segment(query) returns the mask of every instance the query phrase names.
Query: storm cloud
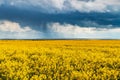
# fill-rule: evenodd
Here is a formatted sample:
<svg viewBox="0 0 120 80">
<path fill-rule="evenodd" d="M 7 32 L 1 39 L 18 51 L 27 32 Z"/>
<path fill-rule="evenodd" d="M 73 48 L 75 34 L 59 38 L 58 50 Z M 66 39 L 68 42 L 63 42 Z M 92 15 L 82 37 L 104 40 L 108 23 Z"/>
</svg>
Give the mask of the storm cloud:
<svg viewBox="0 0 120 80">
<path fill-rule="evenodd" d="M 63 12 L 61 13 L 70 12 L 78 11 L 81 12 L 111 12 L 113 11 L 118 12 L 120 9 L 120 1 L 118 0 L 0 0 L 0 5 L 4 6 L 3 5 L 18 7 L 17 8 L 32 10 L 31 9 L 42 12 L 53 13 L 59 13 Z"/>
<path fill-rule="evenodd" d="M 120 39 L 120 36 L 118 35 L 120 32 L 120 1 L 118 0 L 0 0 L 0 39 L 5 39 L 9 38 L 16 39 L 44 39 L 72 38 L 88 38 L 113 39 Z"/>
</svg>

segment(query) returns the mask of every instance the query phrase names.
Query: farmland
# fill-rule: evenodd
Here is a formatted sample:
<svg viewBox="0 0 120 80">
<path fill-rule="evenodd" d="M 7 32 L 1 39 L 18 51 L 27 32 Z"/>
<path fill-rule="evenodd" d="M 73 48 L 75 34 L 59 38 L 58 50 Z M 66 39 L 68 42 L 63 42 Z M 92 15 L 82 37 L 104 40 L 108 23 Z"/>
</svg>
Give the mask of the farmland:
<svg viewBox="0 0 120 80">
<path fill-rule="evenodd" d="M 120 79 L 120 41 L 118 40 L 1 40 L 0 43 L 0 80 L 116 80 Z"/>
</svg>

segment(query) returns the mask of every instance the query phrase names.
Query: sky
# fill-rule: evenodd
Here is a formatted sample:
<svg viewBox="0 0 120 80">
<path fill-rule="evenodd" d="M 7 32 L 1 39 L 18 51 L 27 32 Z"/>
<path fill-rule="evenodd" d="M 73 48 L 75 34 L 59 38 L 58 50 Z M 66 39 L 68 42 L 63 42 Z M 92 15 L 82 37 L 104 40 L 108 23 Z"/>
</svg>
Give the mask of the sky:
<svg viewBox="0 0 120 80">
<path fill-rule="evenodd" d="M 0 0 L 0 39 L 120 39 L 120 0 Z"/>
</svg>

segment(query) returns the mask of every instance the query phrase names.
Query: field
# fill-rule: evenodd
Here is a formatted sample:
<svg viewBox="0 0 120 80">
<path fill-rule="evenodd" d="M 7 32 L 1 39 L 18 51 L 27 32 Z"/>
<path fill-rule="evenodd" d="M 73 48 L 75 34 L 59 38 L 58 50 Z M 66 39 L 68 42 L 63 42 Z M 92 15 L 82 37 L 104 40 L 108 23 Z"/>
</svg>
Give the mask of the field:
<svg viewBox="0 0 120 80">
<path fill-rule="evenodd" d="M 0 43 L 0 80 L 116 80 L 120 79 L 120 41 L 118 40 L 42 40 L 38 41 L 26 40 L 1 40 Z"/>
</svg>

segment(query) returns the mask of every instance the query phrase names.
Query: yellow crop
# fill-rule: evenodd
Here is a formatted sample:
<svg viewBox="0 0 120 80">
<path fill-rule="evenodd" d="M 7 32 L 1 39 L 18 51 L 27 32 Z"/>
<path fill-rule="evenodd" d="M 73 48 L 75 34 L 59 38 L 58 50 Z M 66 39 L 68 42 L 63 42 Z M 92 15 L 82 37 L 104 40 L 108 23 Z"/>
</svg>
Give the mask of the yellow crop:
<svg viewBox="0 0 120 80">
<path fill-rule="evenodd" d="M 118 40 L 43 40 L 39 41 L 21 40 L 22 41 L 16 40 L 1 40 L 0 43 L 0 80 L 116 80 L 120 79 L 120 41 Z"/>
</svg>

